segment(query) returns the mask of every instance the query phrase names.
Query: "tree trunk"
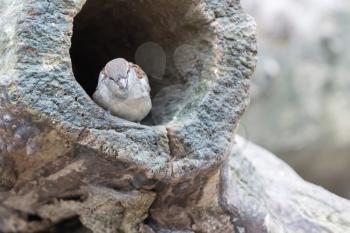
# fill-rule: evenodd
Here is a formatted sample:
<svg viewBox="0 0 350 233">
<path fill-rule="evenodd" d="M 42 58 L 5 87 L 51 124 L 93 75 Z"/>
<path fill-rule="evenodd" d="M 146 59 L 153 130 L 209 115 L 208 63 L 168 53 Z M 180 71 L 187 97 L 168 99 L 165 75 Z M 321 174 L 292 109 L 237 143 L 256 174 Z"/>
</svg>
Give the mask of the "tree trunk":
<svg viewBox="0 0 350 233">
<path fill-rule="evenodd" d="M 240 147 L 234 144 L 234 131 L 248 103 L 249 78 L 255 68 L 256 48 L 253 20 L 243 12 L 238 1 L 222 0 L 177 1 L 135 0 L 131 1 L 113 0 L 104 1 L 92 0 L 58 0 L 53 2 L 41 0 L 0 0 L 1 31 L 0 90 L 0 147 L 1 151 L 0 170 L 0 231 L 5 232 L 201 232 L 331 232 L 345 232 L 349 224 L 348 212 L 340 212 L 348 203 L 323 191 L 319 192 L 321 199 L 311 196 L 312 186 L 304 183 L 284 166 L 278 167 L 286 176 L 279 181 L 271 171 L 277 166 L 269 156 L 260 158 L 261 165 L 255 164 L 254 157 L 243 157 L 235 152 Z M 96 85 L 99 69 L 111 58 L 119 56 L 134 61 L 140 44 L 151 41 L 157 44 L 164 50 L 166 64 L 161 77 L 149 70 L 154 106 L 151 116 L 140 124 L 126 121 L 111 115 L 95 104 L 90 97 Z M 305 186 L 305 194 L 315 205 L 305 205 L 297 200 L 283 205 L 298 194 L 295 189 L 285 187 L 290 177 Z M 323 207 L 321 215 L 314 215 L 315 207 Z M 329 225 L 323 217 L 332 219 Z M 303 213 L 293 213 L 302 209 Z"/>
</svg>

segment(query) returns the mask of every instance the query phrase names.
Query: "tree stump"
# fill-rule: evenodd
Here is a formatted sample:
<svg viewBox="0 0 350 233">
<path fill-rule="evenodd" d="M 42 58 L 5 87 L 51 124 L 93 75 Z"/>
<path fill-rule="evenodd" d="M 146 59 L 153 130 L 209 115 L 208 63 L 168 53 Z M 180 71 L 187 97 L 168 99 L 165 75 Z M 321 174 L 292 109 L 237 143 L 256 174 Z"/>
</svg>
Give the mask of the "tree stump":
<svg viewBox="0 0 350 233">
<path fill-rule="evenodd" d="M 254 213 L 246 213 L 225 200 L 229 198 L 225 183 L 228 179 L 226 170 L 219 169 L 236 155 L 231 153 L 234 148 L 234 133 L 239 120 L 248 104 L 249 78 L 252 74 L 256 61 L 256 50 L 254 21 L 241 10 L 239 1 L 223 0 L 174 1 L 139 0 L 127 1 L 69 0 L 45 1 L 41 0 L 11 1 L 2 0 L 0 11 L 1 20 L 0 101 L 0 146 L 1 152 L 0 169 L 0 231 L 5 232 L 155 232 L 261 232 L 268 229 L 259 218 L 254 229 L 244 224 L 254 222 Z M 153 101 L 152 120 L 137 124 L 112 116 L 94 103 L 90 97 L 96 86 L 99 69 L 111 58 L 118 56 L 132 60 L 139 43 L 153 41 L 164 49 L 167 61 L 163 80 L 151 79 Z M 184 44 L 195 51 L 194 66 L 180 73 L 172 60 L 174 52 Z M 259 181 L 246 184 L 255 188 Z"/>
</svg>

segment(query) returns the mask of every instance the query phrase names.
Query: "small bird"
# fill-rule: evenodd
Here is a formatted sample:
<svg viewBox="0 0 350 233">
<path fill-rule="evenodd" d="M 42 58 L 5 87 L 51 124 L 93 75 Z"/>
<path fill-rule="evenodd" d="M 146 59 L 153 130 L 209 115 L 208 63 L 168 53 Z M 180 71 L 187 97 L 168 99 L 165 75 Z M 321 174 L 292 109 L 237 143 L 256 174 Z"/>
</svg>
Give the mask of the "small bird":
<svg viewBox="0 0 350 233">
<path fill-rule="evenodd" d="M 127 61 L 122 58 L 116 58 L 116 59 L 109 61 L 100 73 L 99 78 L 98 85 L 93 96 L 94 101 L 99 105 L 110 112 L 111 114 L 130 121 L 139 122 L 147 116 L 152 108 L 152 104 L 150 94 L 151 89 L 150 88 L 147 75 L 139 66 Z"/>
</svg>

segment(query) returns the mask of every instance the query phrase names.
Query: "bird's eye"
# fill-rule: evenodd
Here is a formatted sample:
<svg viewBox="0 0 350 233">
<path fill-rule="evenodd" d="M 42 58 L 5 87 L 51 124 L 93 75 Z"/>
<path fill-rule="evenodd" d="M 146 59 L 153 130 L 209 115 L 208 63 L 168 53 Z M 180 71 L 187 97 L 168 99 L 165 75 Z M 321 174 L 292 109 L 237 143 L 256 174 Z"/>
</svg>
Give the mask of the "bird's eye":
<svg viewBox="0 0 350 233">
<path fill-rule="evenodd" d="M 109 78 L 108 75 L 105 74 L 105 72 L 102 72 L 102 78 L 104 79 L 108 79 Z"/>
<path fill-rule="evenodd" d="M 106 80 L 113 80 L 113 78 L 109 76 L 105 75 L 104 78 Z"/>
</svg>

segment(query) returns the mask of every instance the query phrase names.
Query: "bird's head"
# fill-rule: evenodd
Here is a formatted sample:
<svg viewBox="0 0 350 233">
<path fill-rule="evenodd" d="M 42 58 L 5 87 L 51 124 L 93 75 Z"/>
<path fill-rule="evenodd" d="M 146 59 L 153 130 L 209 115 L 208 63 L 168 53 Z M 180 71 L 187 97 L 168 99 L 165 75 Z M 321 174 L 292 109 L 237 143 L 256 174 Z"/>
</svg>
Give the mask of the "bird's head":
<svg viewBox="0 0 350 233">
<path fill-rule="evenodd" d="M 125 59 L 121 58 L 117 58 L 107 63 L 106 65 L 101 72 L 103 76 L 104 82 L 106 83 L 107 87 L 112 93 L 118 97 L 127 97 L 129 84 L 128 82 L 129 70 L 130 70 L 128 62 Z"/>
</svg>

